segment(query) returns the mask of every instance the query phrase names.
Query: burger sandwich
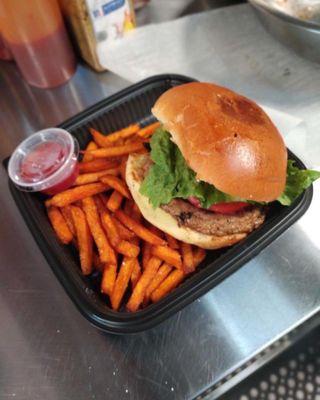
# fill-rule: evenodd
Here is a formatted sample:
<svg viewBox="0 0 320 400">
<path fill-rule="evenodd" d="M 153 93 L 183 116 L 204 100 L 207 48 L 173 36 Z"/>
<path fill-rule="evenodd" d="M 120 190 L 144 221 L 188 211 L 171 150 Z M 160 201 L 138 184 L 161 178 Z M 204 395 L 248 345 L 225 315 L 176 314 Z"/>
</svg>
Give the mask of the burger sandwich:
<svg viewBox="0 0 320 400">
<path fill-rule="evenodd" d="M 276 201 L 287 207 L 316 179 L 320 177 L 320 171 L 301 170 L 295 166 L 293 161 L 287 159 L 287 150 L 280 134 L 266 113 L 254 102 L 230 90 L 213 84 L 194 82 L 175 87 L 162 94 L 153 107 L 152 113 L 162 125 L 153 135 L 150 142 L 150 153 L 130 155 L 127 162 L 126 181 L 133 197 L 145 219 L 163 231 L 182 241 L 208 249 L 215 249 L 232 245 L 243 239 L 264 222 L 269 203 Z"/>
</svg>

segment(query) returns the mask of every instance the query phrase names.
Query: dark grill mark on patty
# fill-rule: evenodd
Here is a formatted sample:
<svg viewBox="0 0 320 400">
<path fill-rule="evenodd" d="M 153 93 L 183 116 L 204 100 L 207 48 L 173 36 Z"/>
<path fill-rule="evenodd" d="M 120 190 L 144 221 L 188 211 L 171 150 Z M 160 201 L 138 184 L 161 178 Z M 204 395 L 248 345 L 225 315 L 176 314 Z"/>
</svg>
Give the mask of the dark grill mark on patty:
<svg viewBox="0 0 320 400">
<path fill-rule="evenodd" d="M 192 218 L 192 213 L 190 212 L 182 212 L 178 215 L 178 219 L 179 221 L 182 225 L 186 223 L 188 219 Z"/>
</svg>

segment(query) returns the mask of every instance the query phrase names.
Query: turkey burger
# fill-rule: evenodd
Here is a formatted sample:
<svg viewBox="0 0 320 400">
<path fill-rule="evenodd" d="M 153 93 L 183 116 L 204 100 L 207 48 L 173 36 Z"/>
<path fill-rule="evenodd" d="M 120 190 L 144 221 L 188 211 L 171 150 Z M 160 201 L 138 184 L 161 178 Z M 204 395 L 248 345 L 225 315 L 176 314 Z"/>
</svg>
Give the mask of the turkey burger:
<svg viewBox="0 0 320 400">
<path fill-rule="evenodd" d="M 162 94 L 153 107 L 152 114 L 163 124 L 152 136 L 149 154 L 130 155 L 127 162 L 126 181 L 134 199 L 146 220 L 179 240 L 208 249 L 214 249 L 232 245 L 241 240 L 265 221 L 266 203 L 278 200 L 284 205 L 290 205 L 295 198 L 320 175 L 317 171 L 300 171 L 287 157 L 287 151 L 283 140 L 277 129 L 265 112 L 254 102 L 230 90 L 213 84 L 194 82 L 175 87 Z"/>
</svg>

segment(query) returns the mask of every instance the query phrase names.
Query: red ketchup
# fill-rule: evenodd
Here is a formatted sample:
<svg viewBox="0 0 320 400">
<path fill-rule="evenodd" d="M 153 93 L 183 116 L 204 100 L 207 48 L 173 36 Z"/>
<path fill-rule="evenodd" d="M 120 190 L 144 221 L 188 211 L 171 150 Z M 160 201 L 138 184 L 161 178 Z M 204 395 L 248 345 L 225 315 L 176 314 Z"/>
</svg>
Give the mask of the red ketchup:
<svg viewBox="0 0 320 400">
<path fill-rule="evenodd" d="M 32 183 L 41 180 L 43 180 L 54 174 L 59 169 L 66 159 L 67 153 L 65 148 L 61 144 L 53 142 L 44 142 L 39 144 L 27 154 L 21 163 L 21 170 L 20 174 L 24 181 Z M 50 186 L 40 192 L 53 195 L 66 189 L 72 185 L 78 176 L 79 170 L 77 161 L 75 160 L 69 169 L 69 173 L 60 181 L 52 186 Z"/>
<path fill-rule="evenodd" d="M 14 152 L 10 159 L 8 169 L 9 175 L 12 180 L 20 190 L 29 191 L 36 191 L 51 195 L 58 193 L 68 188 L 73 185 L 79 173 L 79 169 L 77 159 L 79 149 L 77 141 L 66 131 L 58 128 L 49 128 L 31 136 L 21 143 Z"/>
</svg>

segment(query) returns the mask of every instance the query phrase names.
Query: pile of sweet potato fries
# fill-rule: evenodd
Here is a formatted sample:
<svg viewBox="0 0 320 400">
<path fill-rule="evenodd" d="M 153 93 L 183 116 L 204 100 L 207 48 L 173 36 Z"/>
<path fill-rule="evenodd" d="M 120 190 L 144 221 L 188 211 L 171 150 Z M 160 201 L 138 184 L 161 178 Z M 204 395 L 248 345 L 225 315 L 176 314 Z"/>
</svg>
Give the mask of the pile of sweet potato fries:
<svg viewBox="0 0 320 400">
<path fill-rule="evenodd" d="M 125 171 L 127 158 L 130 153 L 147 152 L 144 145 L 159 125 L 154 123 L 143 128 L 136 124 L 131 125 L 119 131 L 105 135 L 91 128 L 92 139 L 83 152 L 83 157 L 79 165 L 80 173 L 73 187 L 57 194 L 46 201 L 47 212 L 53 228 L 59 240 L 65 244 L 72 244 L 78 249 L 82 274 L 89 275 L 96 270 L 101 271 L 101 292 L 109 297 L 112 309 L 117 310 L 122 306 L 125 293 L 130 290 L 129 299 L 125 307 L 129 311 L 134 312 L 152 302 L 157 302 L 181 283 L 201 263 L 205 256 L 205 250 L 178 241 L 145 221 L 133 200 L 125 182 Z"/>
</svg>

